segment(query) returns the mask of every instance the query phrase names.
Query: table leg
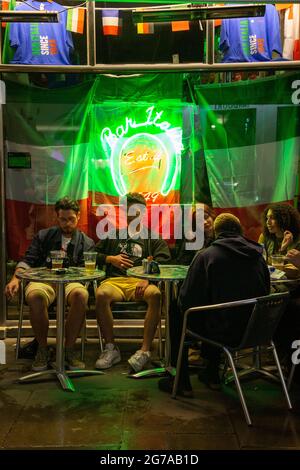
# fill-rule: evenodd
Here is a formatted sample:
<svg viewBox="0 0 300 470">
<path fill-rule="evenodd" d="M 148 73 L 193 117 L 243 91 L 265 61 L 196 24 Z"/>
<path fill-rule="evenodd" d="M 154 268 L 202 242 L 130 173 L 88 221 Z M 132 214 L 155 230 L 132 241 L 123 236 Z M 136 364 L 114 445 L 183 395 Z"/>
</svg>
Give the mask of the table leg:
<svg viewBox="0 0 300 470">
<path fill-rule="evenodd" d="M 65 329 L 65 283 L 57 283 L 57 325 L 56 348 L 56 370 L 57 376 L 60 382 L 63 389 L 70 391 L 76 391 L 72 383 L 66 374 L 65 369 L 64 345 Z"/>
<path fill-rule="evenodd" d="M 64 345 L 65 315 L 65 283 L 57 283 L 57 323 L 56 327 L 57 331 L 56 338 L 56 363 L 54 368 L 49 370 L 33 373 L 20 378 L 18 382 L 24 382 L 27 380 L 31 380 L 46 375 L 56 374 L 57 377 L 61 385 L 64 390 L 74 392 L 75 390 L 74 385 L 67 375 L 103 375 L 103 371 L 79 370 L 66 371 L 65 368 Z"/>
<path fill-rule="evenodd" d="M 165 365 L 167 368 L 170 364 L 170 339 L 169 318 L 170 312 L 171 290 L 171 281 L 166 281 L 164 282 L 165 292 L 165 344 Z"/>
</svg>

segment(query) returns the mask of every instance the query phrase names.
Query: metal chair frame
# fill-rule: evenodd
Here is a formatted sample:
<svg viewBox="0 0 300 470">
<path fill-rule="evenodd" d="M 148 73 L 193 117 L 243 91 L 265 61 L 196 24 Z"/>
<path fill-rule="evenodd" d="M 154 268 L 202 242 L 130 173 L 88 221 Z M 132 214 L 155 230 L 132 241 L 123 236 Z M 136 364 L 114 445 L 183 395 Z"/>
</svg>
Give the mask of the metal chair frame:
<svg viewBox="0 0 300 470">
<path fill-rule="evenodd" d="M 272 337 L 287 303 L 289 295 L 286 291 L 285 293 L 273 294 L 266 296 L 224 303 L 190 308 L 185 311 L 178 358 L 176 367 L 176 371 L 180 371 L 182 361 L 183 351 L 187 337 L 195 339 L 211 345 L 217 348 L 222 349 L 225 354 L 226 359 L 232 370 L 239 397 L 247 423 L 250 427 L 252 423 L 240 383 L 239 377 L 247 375 L 252 372 L 258 372 L 273 378 L 275 377 L 268 371 L 262 368 L 260 364 L 260 353 L 263 346 L 272 351 L 279 375 L 279 377 L 289 409 L 293 409 L 276 350 Z M 253 304 L 253 309 L 249 319 L 240 344 L 236 347 L 232 347 L 210 339 L 192 331 L 187 327 L 189 315 L 196 313 L 205 313 L 213 311 L 239 307 Z M 273 309 L 277 308 L 276 317 L 273 324 L 270 327 L 269 338 L 262 332 L 254 329 L 262 320 L 261 310 L 266 308 Z M 253 367 L 244 371 L 239 375 L 236 369 L 236 361 L 246 354 L 238 355 L 239 351 L 251 348 L 254 354 L 255 362 Z M 179 373 L 176 374 L 171 397 L 176 398 L 179 381 Z M 258 338 L 255 342 L 255 336 L 256 330 Z"/>
</svg>

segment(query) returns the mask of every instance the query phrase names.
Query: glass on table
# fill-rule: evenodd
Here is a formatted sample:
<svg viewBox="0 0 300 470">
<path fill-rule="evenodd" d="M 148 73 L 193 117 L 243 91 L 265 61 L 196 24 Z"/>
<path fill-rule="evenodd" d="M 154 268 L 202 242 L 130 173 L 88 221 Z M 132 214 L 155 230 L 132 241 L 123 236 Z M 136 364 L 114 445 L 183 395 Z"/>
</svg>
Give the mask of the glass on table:
<svg viewBox="0 0 300 470">
<path fill-rule="evenodd" d="M 58 269 L 63 267 L 63 263 L 65 256 L 66 255 L 64 251 L 60 250 L 53 250 L 55 251 L 51 251 L 50 254 L 52 265 L 52 269 Z"/>
<path fill-rule="evenodd" d="M 83 253 L 84 257 L 85 269 L 87 272 L 93 272 L 96 268 L 96 264 L 97 252 L 85 252 Z"/>
<path fill-rule="evenodd" d="M 276 269 L 283 270 L 285 259 L 284 255 L 272 255 L 271 258 L 271 262 L 272 266 L 276 268 Z"/>
</svg>

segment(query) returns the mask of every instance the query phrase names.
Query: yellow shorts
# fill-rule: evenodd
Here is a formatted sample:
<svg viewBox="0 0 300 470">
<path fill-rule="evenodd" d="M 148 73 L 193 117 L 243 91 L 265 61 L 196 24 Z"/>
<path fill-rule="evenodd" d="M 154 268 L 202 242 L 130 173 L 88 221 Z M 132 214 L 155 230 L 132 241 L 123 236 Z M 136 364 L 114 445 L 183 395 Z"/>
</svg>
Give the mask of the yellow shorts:
<svg viewBox="0 0 300 470">
<path fill-rule="evenodd" d="M 110 285 L 117 289 L 120 293 L 122 295 L 123 301 L 131 301 L 135 300 L 135 292 L 137 284 L 142 280 L 137 278 L 131 277 L 113 277 L 106 280 L 105 280 L 101 283 L 100 287 L 107 285 Z"/>
<path fill-rule="evenodd" d="M 51 284 L 35 282 L 30 282 L 25 289 L 25 297 L 26 303 L 29 294 L 33 292 L 37 292 L 42 295 L 43 295 L 46 300 L 47 306 L 48 307 L 53 303 L 56 297 L 56 293 L 55 288 Z M 68 296 L 73 290 L 78 288 L 83 289 L 87 291 L 84 285 L 78 282 L 73 282 L 75 283 L 70 283 L 66 284 L 65 289 L 65 298 L 67 302 Z"/>
</svg>

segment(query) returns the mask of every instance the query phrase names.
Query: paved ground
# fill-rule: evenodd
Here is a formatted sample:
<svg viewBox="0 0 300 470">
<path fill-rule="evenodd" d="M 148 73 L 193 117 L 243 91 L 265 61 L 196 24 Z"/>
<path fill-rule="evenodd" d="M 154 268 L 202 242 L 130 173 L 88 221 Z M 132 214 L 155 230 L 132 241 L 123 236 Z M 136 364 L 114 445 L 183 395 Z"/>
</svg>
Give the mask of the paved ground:
<svg viewBox="0 0 300 470">
<path fill-rule="evenodd" d="M 194 399 L 181 398 L 174 400 L 157 389 L 157 378 L 135 380 L 127 377 L 126 359 L 137 346 L 126 342 L 120 344 L 124 360 L 104 375 L 76 378 L 74 382 L 76 389 L 75 393 L 64 392 L 55 379 L 47 379 L 42 382 L 19 384 L 16 379 L 30 370 L 30 361 L 14 361 L 13 340 L 6 340 L 8 351 L 8 364 L 0 367 L 0 449 L 98 449 L 104 450 L 117 449 L 121 450 L 148 449 L 178 450 L 227 449 L 300 449 L 300 414 L 288 412 L 284 398 L 278 385 L 270 382 L 257 380 L 246 383 L 244 387 L 254 425 L 251 429 L 246 425 L 234 386 L 224 387 L 223 392 L 212 392 L 200 383 L 196 375 L 191 376 L 195 395 Z M 86 364 L 92 368 L 97 354 L 97 342 L 90 342 L 87 347 Z M 293 399 L 299 398 L 299 388 L 295 386 L 292 392 Z"/>
</svg>

